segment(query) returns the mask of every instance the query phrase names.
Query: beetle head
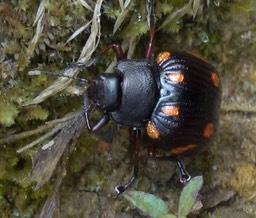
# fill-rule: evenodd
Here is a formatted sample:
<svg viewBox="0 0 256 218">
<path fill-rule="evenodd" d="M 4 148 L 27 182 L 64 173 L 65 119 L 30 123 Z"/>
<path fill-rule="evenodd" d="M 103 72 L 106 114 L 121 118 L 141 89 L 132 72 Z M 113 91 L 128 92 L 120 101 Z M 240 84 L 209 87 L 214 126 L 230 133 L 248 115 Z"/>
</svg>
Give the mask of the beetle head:
<svg viewBox="0 0 256 218">
<path fill-rule="evenodd" d="M 116 74 L 98 74 L 96 77 L 88 87 L 87 92 L 88 97 L 99 109 L 110 112 L 115 110 L 116 109 L 120 106 L 121 98 L 121 78 Z"/>
</svg>

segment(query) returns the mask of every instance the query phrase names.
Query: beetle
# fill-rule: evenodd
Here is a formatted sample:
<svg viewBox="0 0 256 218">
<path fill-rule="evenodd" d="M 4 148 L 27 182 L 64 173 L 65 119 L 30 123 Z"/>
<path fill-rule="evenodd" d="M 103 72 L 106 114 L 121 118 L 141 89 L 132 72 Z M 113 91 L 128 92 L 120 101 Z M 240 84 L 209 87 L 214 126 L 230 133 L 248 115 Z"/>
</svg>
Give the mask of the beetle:
<svg viewBox="0 0 256 218">
<path fill-rule="evenodd" d="M 180 52 L 164 51 L 159 53 L 153 62 L 151 59 L 154 49 L 155 33 L 155 24 L 154 17 L 153 0 L 148 1 L 149 21 L 149 28 L 150 38 L 146 52 L 145 59 L 126 59 L 125 55 L 121 47 L 118 43 L 111 44 L 98 54 L 97 58 L 112 48 L 117 56 L 117 62 L 115 68 L 115 72 L 107 74 L 99 73 L 88 86 L 88 88 L 84 96 L 85 108 L 84 113 L 86 122 L 88 129 L 95 131 L 99 130 L 103 127 L 111 120 L 118 124 L 129 127 L 130 131 L 130 145 L 134 147 L 133 162 L 133 170 L 131 178 L 123 185 L 116 186 L 117 195 L 123 193 L 135 180 L 137 176 L 139 159 L 138 155 L 140 144 L 144 143 L 147 147 L 149 156 L 156 159 L 162 159 L 175 160 L 181 175 L 181 180 L 184 182 L 188 181 L 190 177 L 179 158 L 182 156 L 193 153 L 206 145 L 212 137 L 217 128 L 221 98 L 221 84 L 219 75 L 216 69 L 205 60 L 195 55 L 188 52 Z M 90 118 L 90 114 L 95 108 L 103 112 L 103 115 L 96 123 L 92 124 Z M 158 148 L 164 150 L 166 154 L 164 157 L 158 157 L 157 152 Z"/>
<path fill-rule="evenodd" d="M 189 52 L 179 51 L 160 51 L 152 61 L 154 48 L 155 34 L 155 25 L 153 0 L 148 0 L 149 41 L 147 46 L 145 59 L 127 59 L 119 43 L 115 43 L 111 44 L 97 54 L 87 62 L 82 64 L 77 64 L 73 67 L 84 69 L 95 63 L 101 56 L 111 49 L 115 52 L 117 59 L 114 73 L 98 73 L 92 81 L 75 77 L 64 76 L 71 78 L 77 78 L 83 80 L 87 85 L 87 89 L 84 95 L 84 103 L 83 114 L 87 128 L 92 131 L 97 131 L 101 129 L 110 121 L 129 128 L 129 143 L 133 151 L 133 163 L 132 174 L 129 180 L 122 185 L 115 186 L 116 193 L 115 197 L 119 196 L 131 186 L 138 176 L 139 154 L 139 149 L 142 144 L 147 147 L 149 157 L 159 160 L 168 160 L 175 161 L 177 165 L 182 183 L 186 183 L 191 178 L 180 159 L 183 156 L 194 154 L 199 150 L 206 147 L 209 142 L 216 131 L 218 123 L 221 100 L 221 84 L 220 77 L 216 69 L 204 59 Z M 95 109 L 103 112 L 102 117 L 92 124 L 90 115 Z M 157 150 L 163 150 L 165 155 L 159 156 Z M 44 71 L 45 74 L 57 75 L 50 72 Z"/>
</svg>

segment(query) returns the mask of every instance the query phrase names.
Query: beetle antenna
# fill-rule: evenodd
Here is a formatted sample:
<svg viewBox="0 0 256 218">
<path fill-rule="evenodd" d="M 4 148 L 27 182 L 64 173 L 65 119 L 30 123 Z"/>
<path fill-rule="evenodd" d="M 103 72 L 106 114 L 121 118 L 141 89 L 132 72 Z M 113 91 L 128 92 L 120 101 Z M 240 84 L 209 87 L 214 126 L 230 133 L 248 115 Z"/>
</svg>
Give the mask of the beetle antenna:
<svg viewBox="0 0 256 218">
<path fill-rule="evenodd" d="M 79 68 L 80 69 L 85 69 L 92 66 L 94 63 L 98 61 L 99 57 L 101 54 L 97 55 L 95 55 L 88 60 L 84 62 L 78 62 L 76 63 L 71 65 L 72 68 L 72 65 L 74 65 L 74 66 Z"/>
<path fill-rule="evenodd" d="M 29 71 L 28 74 L 31 75 L 37 75 L 44 74 L 53 76 L 58 77 L 64 77 L 66 78 L 79 80 L 83 82 L 84 83 L 88 83 L 88 80 L 87 79 L 76 76 L 72 76 L 66 75 L 60 73 L 50 72 L 52 71 L 38 70 L 31 70 L 33 71 Z"/>
<path fill-rule="evenodd" d="M 37 75 L 44 74 L 53 76 L 58 77 L 64 77 L 72 79 L 76 79 L 82 81 L 84 83 L 88 83 L 88 81 L 87 79 L 76 76 L 71 76 L 62 74 L 49 71 L 44 70 L 40 70 L 36 69 L 28 72 L 28 75 Z M 82 62 L 78 62 L 74 64 L 72 64 L 66 68 L 65 68 L 66 70 L 70 69 L 74 69 L 79 70 L 85 69 L 91 66 L 98 60 L 99 56 L 96 56 L 83 63 Z"/>
</svg>

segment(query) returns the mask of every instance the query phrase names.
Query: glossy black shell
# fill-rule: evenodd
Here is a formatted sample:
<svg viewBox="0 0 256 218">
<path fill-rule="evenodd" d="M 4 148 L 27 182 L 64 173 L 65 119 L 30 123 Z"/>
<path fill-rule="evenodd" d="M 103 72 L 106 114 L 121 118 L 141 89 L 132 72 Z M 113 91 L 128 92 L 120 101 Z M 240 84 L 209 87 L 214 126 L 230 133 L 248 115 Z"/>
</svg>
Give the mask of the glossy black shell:
<svg viewBox="0 0 256 218">
<path fill-rule="evenodd" d="M 156 130 L 159 134 L 159 137 L 155 139 L 148 137 L 147 142 L 148 146 L 155 146 L 166 150 L 170 150 L 175 147 L 190 146 L 197 148 L 204 146 L 209 140 L 211 135 L 216 129 L 219 116 L 219 111 L 221 100 L 221 89 L 218 74 L 215 68 L 205 61 L 191 54 L 184 52 L 170 52 L 170 57 L 156 64 L 158 77 L 159 77 L 160 94 L 159 99 L 154 109 L 150 120 Z M 165 106 L 170 106 L 179 109 L 178 114 L 172 115 L 168 115 L 162 111 Z M 186 149 L 184 149 L 182 153 L 186 153 Z M 176 81 L 175 78 L 181 79 Z"/>
</svg>

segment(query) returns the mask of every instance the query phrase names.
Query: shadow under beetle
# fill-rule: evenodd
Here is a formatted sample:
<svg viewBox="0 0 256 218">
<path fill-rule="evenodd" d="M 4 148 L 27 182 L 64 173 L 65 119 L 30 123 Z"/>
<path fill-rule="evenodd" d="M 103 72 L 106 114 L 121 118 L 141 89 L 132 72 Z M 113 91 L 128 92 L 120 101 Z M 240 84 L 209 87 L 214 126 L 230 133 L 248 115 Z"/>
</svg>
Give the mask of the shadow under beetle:
<svg viewBox="0 0 256 218">
<path fill-rule="evenodd" d="M 85 106 L 84 113 L 86 122 L 88 129 L 95 131 L 99 130 L 111 120 L 119 124 L 129 127 L 130 139 L 130 146 L 133 146 L 133 169 L 131 178 L 124 184 L 116 187 L 117 196 L 125 191 L 135 180 L 137 176 L 139 159 L 138 155 L 141 142 L 147 146 L 149 156 L 156 159 L 175 160 L 179 170 L 182 182 L 188 181 L 190 177 L 179 158 L 179 157 L 195 151 L 205 146 L 209 141 L 216 129 L 218 121 L 221 98 L 221 88 L 220 79 L 216 69 L 204 60 L 188 52 L 180 52 L 164 51 L 159 53 L 153 62 L 151 59 L 154 47 L 155 33 L 155 26 L 153 4 L 153 0 L 149 0 L 148 4 L 150 33 L 150 39 L 146 51 L 145 59 L 126 59 L 125 55 L 120 45 L 116 43 L 110 45 L 96 55 L 95 60 L 109 50 L 113 49 L 117 57 L 117 62 L 114 73 L 104 74 L 97 74 L 93 81 L 89 83 L 87 91 L 84 96 Z M 89 115 L 95 108 L 104 112 L 104 114 L 96 123 L 92 124 Z M 162 157 L 157 156 L 157 149 L 165 150 L 166 155 Z"/>
</svg>

